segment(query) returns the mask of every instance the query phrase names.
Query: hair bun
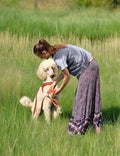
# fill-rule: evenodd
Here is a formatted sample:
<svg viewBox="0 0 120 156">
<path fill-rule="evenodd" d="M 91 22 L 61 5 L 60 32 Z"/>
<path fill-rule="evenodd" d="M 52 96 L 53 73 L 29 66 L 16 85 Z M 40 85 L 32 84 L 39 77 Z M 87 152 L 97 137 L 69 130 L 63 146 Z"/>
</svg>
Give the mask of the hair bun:
<svg viewBox="0 0 120 156">
<path fill-rule="evenodd" d="M 39 40 L 39 44 L 42 44 L 41 40 Z"/>
<path fill-rule="evenodd" d="M 39 44 L 41 44 L 45 43 L 45 40 L 44 39 L 40 39 L 39 42 Z"/>
</svg>

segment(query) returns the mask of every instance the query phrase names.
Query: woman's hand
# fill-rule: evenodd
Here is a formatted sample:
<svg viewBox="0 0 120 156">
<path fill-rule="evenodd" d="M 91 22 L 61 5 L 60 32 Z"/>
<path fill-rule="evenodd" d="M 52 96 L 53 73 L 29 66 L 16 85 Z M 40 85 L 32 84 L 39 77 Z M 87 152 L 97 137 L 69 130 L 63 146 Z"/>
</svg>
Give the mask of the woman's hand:
<svg viewBox="0 0 120 156">
<path fill-rule="evenodd" d="M 49 90 L 47 92 L 48 94 L 55 95 L 59 93 L 60 93 L 61 89 L 60 91 L 60 88 L 56 88 L 52 89 L 52 85 Z"/>
<path fill-rule="evenodd" d="M 55 92 L 54 93 L 55 95 L 60 93 L 61 89 L 60 91 L 60 88 L 55 88 Z"/>
<path fill-rule="evenodd" d="M 55 81 L 51 84 L 50 88 L 47 93 L 53 95 L 55 95 L 56 90 L 55 86 L 56 88 L 57 82 Z"/>
<path fill-rule="evenodd" d="M 65 68 L 57 79 L 52 83 L 49 91 L 47 92 L 50 93 L 50 92 L 54 95 L 55 94 L 59 94 L 63 89 L 66 85 L 70 79 L 70 74 L 67 68 Z M 61 88 L 55 88 L 57 84 L 60 80 L 61 80 L 63 79 L 62 83 L 60 87 Z"/>
<path fill-rule="evenodd" d="M 51 89 L 54 90 L 57 84 L 57 82 L 55 80 L 51 85 Z"/>
</svg>

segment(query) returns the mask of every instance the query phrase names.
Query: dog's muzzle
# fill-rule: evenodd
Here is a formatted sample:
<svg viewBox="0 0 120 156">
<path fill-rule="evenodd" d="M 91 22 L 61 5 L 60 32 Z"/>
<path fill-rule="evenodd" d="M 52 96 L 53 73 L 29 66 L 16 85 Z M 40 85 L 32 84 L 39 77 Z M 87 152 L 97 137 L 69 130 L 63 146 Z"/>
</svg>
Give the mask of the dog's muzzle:
<svg viewBox="0 0 120 156">
<path fill-rule="evenodd" d="M 55 76 L 54 74 L 49 77 L 53 78 L 55 77 Z"/>
</svg>

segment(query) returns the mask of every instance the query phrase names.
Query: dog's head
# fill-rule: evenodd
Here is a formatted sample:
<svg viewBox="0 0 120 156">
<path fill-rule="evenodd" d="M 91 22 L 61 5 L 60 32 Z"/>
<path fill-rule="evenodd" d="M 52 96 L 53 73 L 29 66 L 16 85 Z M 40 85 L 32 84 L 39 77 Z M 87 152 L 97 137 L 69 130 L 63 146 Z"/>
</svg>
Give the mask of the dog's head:
<svg viewBox="0 0 120 156">
<path fill-rule="evenodd" d="M 37 71 L 37 75 L 42 79 L 46 79 L 48 74 L 52 79 L 56 76 L 58 75 L 58 68 L 56 64 L 53 59 L 47 59 L 49 60 L 45 60 L 41 62 L 39 66 Z"/>
</svg>

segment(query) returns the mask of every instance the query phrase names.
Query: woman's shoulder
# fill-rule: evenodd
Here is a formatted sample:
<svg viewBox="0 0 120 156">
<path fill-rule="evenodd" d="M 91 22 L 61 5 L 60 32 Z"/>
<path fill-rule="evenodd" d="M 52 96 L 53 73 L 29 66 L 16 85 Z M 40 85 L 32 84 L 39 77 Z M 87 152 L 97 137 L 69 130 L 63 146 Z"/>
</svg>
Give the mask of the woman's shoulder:
<svg viewBox="0 0 120 156">
<path fill-rule="evenodd" d="M 75 45 L 69 44 L 68 44 L 67 47 L 72 49 L 76 49 L 81 48 Z"/>
</svg>

